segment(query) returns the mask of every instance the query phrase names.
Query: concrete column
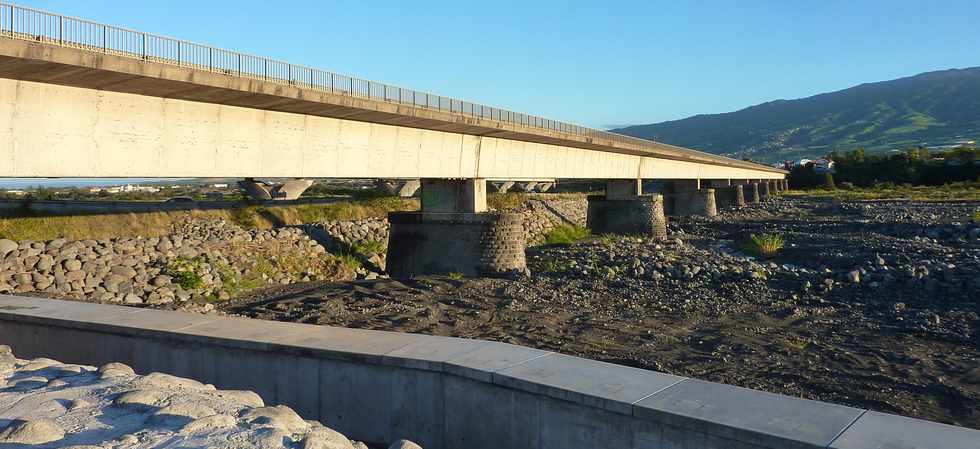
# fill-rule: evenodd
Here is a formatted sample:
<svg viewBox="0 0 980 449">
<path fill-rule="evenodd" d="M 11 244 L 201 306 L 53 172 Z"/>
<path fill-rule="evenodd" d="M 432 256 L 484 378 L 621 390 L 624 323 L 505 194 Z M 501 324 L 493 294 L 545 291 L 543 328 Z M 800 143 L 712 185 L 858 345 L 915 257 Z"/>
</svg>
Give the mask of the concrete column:
<svg viewBox="0 0 980 449">
<path fill-rule="evenodd" d="M 556 183 L 552 182 L 542 182 L 537 185 L 536 190 L 539 192 L 544 193 L 548 191 L 554 187 Z"/>
<path fill-rule="evenodd" d="M 490 183 L 496 193 L 505 193 L 509 190 L 515 185 L 515 181 L 505 181 L 501 182 L 496 182 Z"/>
<path fill-rule="evenodd" d="M 314 180 L 311 179 L 297 178 L 288 181 L 275 187 L 272 192 L 273 199 L 280 200 L 295 200 L 299 198 L 304 191 L 314 184 Z"/>
<path fill-rule="evenodd" d="M 712 180 L 709 182 L 711 187 L 715 189 L 715 198 L 716 206 L 718 210 L 730 208 L 735 208 L 744 206 L 743 189 L 741 185 L 733 184 L 731 180 Z"/>
<path fill-rule="evenodd" d="M 770 186 L 770 191 L 771 195 L 778 195 L 781 191 L 782 189 L 780 184 L 778 180 L 769 180 L 768 182 Z"/>
<path fill-rule="evenodd" d="M 418 212 L 391 212 L 388 216 L 390 226 L 387 263 L 387 270 L 393 278 L 412 278 L 417 276 L 433 274 L 459 273 L 468 276 L 489 276 L 508 275 L 526 272 L 525 247 L 523 224 L 523 216 L 517 213 L 487 212 L 486 197 L 486 181 L 482 179 L 448 180 L 441 179 L 422 179 L 422 210 Z"/>
<path fill-rule="evenodd" d="M 666 219 L 663 206 L 663 196 L 659 194 L 642 194 L 642 180 L 611 180 L 607 182 L 606 196 L 592 196 L 588 197 L 587 226 L 594 234 L 614 233 L 619 234 L 633 234 L 647 236 L 662 239 L 666 239 Z"/>
<path fill-rule="evenodd" d="M 765 180 L 760 180 L 758 183 L 758 195 L 760 201 L 764 201 L 768 198 L 770 194 L 769 183 Z"/>
<path fill-rule="evenodd" d="M 239 188 L 251 199 L 259 201 L 267 201 L 272 199 L 271 191 L 272 185 L 266 183 L 262 181 L 258 181 L 252 178 L 246 178 L 238 183 Z"/>
<path fill-rule="evenodd" d="M 756 204 L 760 203 L 759 183 L 753 181 L 749 181 L 743 185 L 743 190 L 744 200 L 746 204 Z"/>
<path fill-rule="evenodd" d="M 478 213 L 487 211 L 486 194 L 486 179 L 468 179 L 462 180 L 440 179 L 431 179 L 427 178 L 421 180 L 421 200 L 422 212 L 431 213 Z"/>
<path fill-rule="evenodd" d="M 676 180 L 671 182 L 673 188 L 670 195 L 672 200 L 671 213 L 678 216 L 713 216 L 717 215 L 717 206 L 715 198 L 715 189 L 711 188 L 701 188 L 708 185 L 707 181 L 703 183 L 699 180 Z"/>
<path fill-rule="evenodd" d="M 642 180 L 637 179 L 635 180 L 608 180 L 606 185 L 605 198 L 610 200 L 627 199 L 633 199 L 642 194 Z"/>
<path fill-rule="evenodd" d="M 514 185 L 519 191 L 526 192 L 533 192 L 538 183 L 530 181 L 528 182 L 519 182 Z"/>
<path fill-rule="evenodd" d="M 418 191 L 421 185 L 421 181 L 418 179 L 400 180 L 384 180 L 380 179 L 376 181 L 377 187 L 383 192 L 388 194 L 406 198 L 414 196 Z"/>
<path fill-rule="evenodd" d="M 261 201 L 272 200 L 295 200 L 299 198 L 303 192 L 313 184 L 314 180 L 310 179 L 298 178 L 290 180 L 282 184 L 272 184 L 250 178 L 238 182 L 239 187 L 252 199 Z"/>
</svg>

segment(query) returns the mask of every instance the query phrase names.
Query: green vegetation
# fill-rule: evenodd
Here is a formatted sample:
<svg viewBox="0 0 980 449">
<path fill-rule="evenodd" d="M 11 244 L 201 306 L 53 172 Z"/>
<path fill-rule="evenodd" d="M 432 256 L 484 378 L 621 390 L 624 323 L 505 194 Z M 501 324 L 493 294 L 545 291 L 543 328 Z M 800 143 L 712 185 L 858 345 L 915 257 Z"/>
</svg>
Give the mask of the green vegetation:
<svg viewBox="0 0 980 449">
<path fill-rule="evenodd" d="M 980 182 L 960 182 L 937 186 L 923 186 L 897 185 L 890 183 L 879 183 L 874 186 L 865 188 L 857 187 L 841 187 L 835 190 L 820 189 L 812 190 L 794 190 L 784 193 L 789 196 L 804 196 L 824 198 L 829 198 L 839 201 L 850 201 L 892 199 L 903 199 L 919 201 L 980 201 Z"/>
<path fill-rule="evenodd" d="M 591 236 L 591 231 L 584 227 L 574 225 L 564 224 L 556 227 L 544 234 L 544 243 L 551 245 L 566 245 L 578 242 L 586 239 Z"/>
<path fill-rule="evenodd" d="M 456 272 L 451 272 L 447 274 L 448 277 L 453 280 L 460 281 L 464 279 L 464 275 L 462 273 Z"/>
<path fill-rule="evenodd" d="M 979 210 L 972 212 L 972 216 L 971 218 L 974 223 L 980 223 L 980 210 Z"/>
<path fill-rule="evenodd" d="M 778 234 L 767 234 L 757 235 L 753 234 L 750 238 L 750 241 L 746 243 L 745 249 L 751 253 L 761 257 L 774 257 L 784 246 L 785 242 L 783 236 Z"/>
<path fill-rule="evenodd" d="M 506 193 L 490 193 L 487 197 L 487 204 L 490 209 L 501 211 L 506 211 L 515 210 L 521 208 L 529 198 L 528 194 L 517 192 L 510 192 Z"/>
<path fill-rule="evenodd" d="M 651 139 L 719 154 L 729 154 L 737 150 L 736 157 L 748 157 L 765 162 L 774 162 L 817 157 L 834 148 L 864 148 L 870 153 L 886 154 L 892 150 L 926 142 L 939 145 L 980 138 L 980 67 L 932 72 L 890 81 L 863 84 L 847 89 L 801 99 L 772 101 L 724 114 L 702 114 L 679 120 L 630 127 L 612 131 L 637 137 Z"/>
<path fill-rule="evenodd" d="M 375 240 L 369 240 L 365 241 L 358 241 L 350 245 L 350 251 L 359 254 L 366 256 L 373 254 L 385 254 L 387 251 L 387 247 L 385 241 Z"/>
<path fill-rule="evenodd" d="M 203 277 L 198 273 L 206 268 L 205 262 L 201 257 L 187 258 L 179 257 L 169 263 L 166 269 L 166 273 L 172 277 L 174 283 L 186 290 L 195 290 L 204 286 Z"/>
</svg>

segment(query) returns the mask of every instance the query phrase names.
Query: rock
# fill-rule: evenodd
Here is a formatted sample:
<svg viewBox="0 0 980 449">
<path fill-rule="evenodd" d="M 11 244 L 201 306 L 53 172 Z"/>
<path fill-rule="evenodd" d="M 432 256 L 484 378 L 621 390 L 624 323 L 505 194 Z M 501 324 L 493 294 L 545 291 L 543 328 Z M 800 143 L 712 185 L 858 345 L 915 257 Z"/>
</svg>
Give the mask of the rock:
<svg viewBox="0 0 980 449">
<path fill-rule="evenodd" d="M 72 272 L 73 271 L 77 271 L 81 270 L 82 266 L 82 262 L 76 259 L 72 259 L 64 261 L 63 265 L 66 271 Z"/>
<path fill-rule="evenodd" d="M 5 239 L 0 239 L 0 259 L 2 259 L 8 255 L 11 252 L 18 249 L 19 245 L 15 242 L 11 240 Z"/>
<path fill-rule="evenodd" d="M 421 446 L 411 441 L 402 439 L 397 441 L 390 445 L 388 449 L 422 449 Z"/>
<path fill-rule="evenodd" d="M 144 376 L 140 379 L 140 383 L 148 386 L 163 387 L 167 387 L 178 386 L 201 391 L 208 390 L 202 383 L 192 379 L 184 378 L 158 372 L 154 372 Z"/>
<path fill-rule="evenodd" d="M 156 287 L 162 287 L 168 285 L 172 282 L 172 277 L 167 275 L 158 275 L 152 279 L 151 284 Z"/>
<path fill-rule="evenodd" d="M 232 416 L 220 414 L 219 414 L 199 418 L 185 425 L 181 430 L 182 433 L 190 434 L 208 431 L 223 429 L 233 427 L 236 425 L 236 419 Z"/>
<path fill-rule="evenodd" d="M 14 420 L 2 431 L 0 431 L 0 442 L 15 444 L 28 444 L 32 445 L 49 443 L 63 439 L 65 435 L 63 430 L 55 421 L 48 419 L 38 419 L 34 420 Z"/>
<path fill-rule="evenodd" d="M 135 278 L 137 274 L 136 270 L 131 267 L 122 265 L 116 265 L 118 266 L 113 266 L 110 270 L 111 273 L 121 276 L 126 279 L 130 279 Z"/>
<path fill-rule="evenodd" d="M 861 272 L 858 270 L 853 270 L 849 272 L 848 272 L 847 276 L 849 281 L 852 283 L 860 283 L 861 279 Z"/>
<path fill-rule="evenodd" d="M 125 364 L 113 362 L 114 363 L 109 363 L 102 366 L 97 371 L 102 379 L 108 379 L 116 377 L 131 376 L 135 374 L 134 370 Z"/>
<path fill-rule="evenodd" d="M 354 449 L 352 442 L 344 435 L 332 429 L 324 427 L 318 427 L 309 431 L 302 442 L 301 449 Z"/>
<path fill-rule="evenodd" d="M 129 293 L 124 296 L 123 301 L 124 303 L 129 304 L 142 304 L 144 300 L 137 295 L 132 293 Z"/>
<path fill-rule="evenodd" d="M 264 402 L 260 396 L 253 391 L 245 390 L 218 390 L 217 392 L 218 396 L 228 398 L 240 402 L 249 407 L 257 408 L 265 406 Z"/>
<path fill-rule="evenodd" d="M 200 402 L 186 402 L 168 405 L 154 412 L 151 418 L 156 422 L 161 422 L 171 420 L 175 418 L 188 418 L 195 420 L 203 417 L 216 416 L 215 410 Z"/>
<path fill-rule="evenodd" d="M 131 409 L 142 412 L 151 410 L 169 397 L 168 393 L 161 390 L 153 389 L 142 389 L 125 392 L 121 394 L 113 401 L 113 405 L 120 407 Z"/>
<path fill-rule="evenodd" d="M 310 425 L 290 408 L 282 405 L 271 407 L 261 407 L 248 410 L 241 417 L 246 421 L 255 424 L 271 427 L 292 433 L 299 433 L 308 429 Z"/>
</svg>

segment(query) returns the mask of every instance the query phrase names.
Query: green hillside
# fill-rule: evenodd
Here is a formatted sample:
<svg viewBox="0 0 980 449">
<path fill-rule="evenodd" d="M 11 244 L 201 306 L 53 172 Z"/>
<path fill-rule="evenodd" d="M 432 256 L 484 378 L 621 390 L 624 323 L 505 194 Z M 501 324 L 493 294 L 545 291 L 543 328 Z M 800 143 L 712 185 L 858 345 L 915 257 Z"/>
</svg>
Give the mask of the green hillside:
<svg viewBox="0 0 980 449">
<path fill-rule="evenodd" d="M 870 151 L 884 151 L 918 145 L 940 146 L 963 140 L 980 140 L 980 67 L 932 72 L 895 80 L 864 84 L 840 91 L 794 100 L 778 100 L 723 114 L 699 115 L 675 121 L 621 128 L 613 131 L 629 135 L 736 157 L 745 157 L 768 162 L 823 155 L 834 149 L 848 150 L 863 147 Z"/>
</svg>

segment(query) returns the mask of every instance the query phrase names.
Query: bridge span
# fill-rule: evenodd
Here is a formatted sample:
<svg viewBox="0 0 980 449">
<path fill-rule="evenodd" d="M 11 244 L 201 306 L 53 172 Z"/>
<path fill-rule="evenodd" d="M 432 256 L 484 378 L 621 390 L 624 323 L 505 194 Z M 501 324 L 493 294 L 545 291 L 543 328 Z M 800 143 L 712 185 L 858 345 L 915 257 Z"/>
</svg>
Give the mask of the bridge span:
<svg viewBox="0 0 980 449">
<path fill-rule="evenodd" d="M 523 270 L 523 249 L 511 241 L 508 215 L 487 212 L 485 180 L 608 179 L 607 195 L 590 203 L 590 224 L 596 232 L 626 232 L 664 236 L 664 206 L 668 213 L 712 215 L 719 206 L 737 206 L 785 188 L 785 170 L 659 143 L 249 55 L 8 4 L 0 5 L 0 177 L 140 177 L 357 178 L 422 179 L 422 212 L 392 216 L 392 273 L 400 276 L 451 270 L 469 274 Z M 644 194 L 642 180 L 660 180 L 658 193 Z"/>
</svg>

